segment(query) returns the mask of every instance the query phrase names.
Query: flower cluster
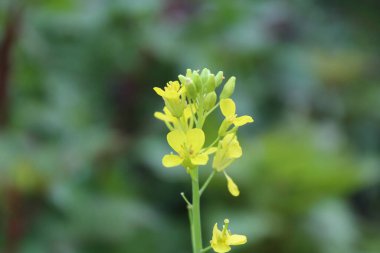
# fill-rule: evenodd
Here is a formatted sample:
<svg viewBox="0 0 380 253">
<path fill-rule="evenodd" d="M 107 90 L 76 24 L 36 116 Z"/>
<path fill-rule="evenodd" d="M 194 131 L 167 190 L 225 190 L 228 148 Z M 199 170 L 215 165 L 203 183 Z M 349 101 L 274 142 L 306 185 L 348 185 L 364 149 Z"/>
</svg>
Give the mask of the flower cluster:
<svg viewBox="0 0 380 253">
<path fill-rule="evenodd" d="M 226 82 L 219 96 L 219 102 L 217 102 L 218 97 L 215 91 L 221 84 L 224 78 L 222 70 L 215 75 L 210 73 L 209 69 L 203 69 L 201 73 L 187 69 L 186 76 L 179 75 L 180 82 L 176 81 L 171 81 L 162 89 L 155 86 L 154 91 L 163 98 L 165 105 L 162 112 L 156 112 L 154 116 L 165 123 L 170 131 L 167 136 L 168 143 L 177 154 L 169 154 L 164 156 L 162 162 L 165 167 L 173 167 L 181 165 L 190 173 L 193 166 L 206 165 L 210 155 L 215 153 L 212 165 L 213 169 L 218 172 L 223 172 L 227 180 L 229 192 L 234 196 L 239 196 L 239 191 L 237 186 L 227 174 L 225 170 L 233 161 L 242 156 L 242 150 L 236 135 L 238 128 L 253 121 L 252 117 L 246 115 L 237 117 L 235 103 L 230 97 L 234 92 L 236 78 L 232 77 Z M 218 136 L 212 145 L 204 148 L 205 139 L 205 135 L 202 129 L 204 123 L 208 116 L 219 106 L 224 119 L 219 128 Z"/>
<path fill-rule="evenodd" d="M 240 194 L 238 187 L 226 172 L 226 170 L 234 161 L 242 156 L 242 149 L 238 141 L 237 132 L 240 126 L 253 122 L 252 117 L 247 115 L 238 117 L 236 113 L 236 106 L 233 100 L 229 97 L 234 93 L 236 78 L 232 77 L 227 80 L 218 96 L 216 91 L 223 82 L 224 78 L 222 70 L 215 75 L 205 68 L 201 72 L 188 69 L 185 75 L 178 75 L 179 81 L 169 81 L 164 89 L 155 86 L 154 91 L 164 100 L 165 106 L 161 112 L 155 112 L 154 116 L 165 123 L 169 130 L 167 137 L 167 142 L 175 153 L 171 152 L 163 157 L 162 162 L 163 166 L 168 167 L 183 166 L 193 179 L 198 176 L 198 167 L 207 164 L 212 156 L 212 177 L 216 172 L 221 172 L 225 177 L 227 181 L 227 188 L 234 197 Z M 209 145 L 205 147 L 206 136 L 203 130 L 204 124 L 209 115 L 217 109 L 219 108 L 224 118 L 220 125 L 216 139 Z M 234 236 L 230 236 L 226 224 L 223 232 L 218 232 L 217 228 L 214 228 L 214 234 L 211 245 L 216 252 L 225 252 L 229 251 L 229 245 L 235 245 Z"/>
</svg>

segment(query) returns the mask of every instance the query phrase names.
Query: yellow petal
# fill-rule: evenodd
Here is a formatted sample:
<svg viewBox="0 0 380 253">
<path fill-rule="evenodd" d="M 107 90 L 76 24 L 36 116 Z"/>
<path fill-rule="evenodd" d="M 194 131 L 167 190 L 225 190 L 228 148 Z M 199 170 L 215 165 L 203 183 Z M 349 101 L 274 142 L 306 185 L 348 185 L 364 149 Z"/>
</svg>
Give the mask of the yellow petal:
<svg viewBox="0 0 380 253">
<path fill-rule="evenodd" d="M 197 165 L 206 165 L 208 161 L 208 156 L 205 154 L 200 154 L 194 157 L 190 158 L 192 164 Z"/>
<path fill-rule="evenodd" d="M 213 234 L 212 241 L 218 242 L 217 241 L 220 236 L 221 236 L 221 232 L 218 228 L 218 226 L 216 222 L 213 228 Z"/>
<path fill-rule="evenodd" d="M 165 155 L 162 160 L 162 162 L 163 166 L 168 167 L 174 167 L 180 165 L 183 161 L 184 160 L 180 157 L 176 155 L 171 154 L 169 155 Z"/>
<path fill-rule="evenodd" d="M 229 146 L 234 140 L 235 142 L 235 138 L 237 141 L 237 138 L 235 134 L 236 133 L 230 133 L 226 135 L 225 136 L 222 141 L 222 145 L 224 148 Z"/>
<path fill-rule="evenodd" d="M 232 195 L 236 197 L 240 195 L 240 191 L 239 191 L 238 187 L 230 177 L 225 173 L 225 177 L 226 175 L 228 189 L 231 194 Z"/>
<path fill-rule="evenodd" d="M 164 96 L 165 95 L 165 91 L 158 87 L 155 87 L 153 88 L 156 93 L 160 96 Z"/>
<path fill-rule="evenodd" d="M 235 234 L 236 235 L 232 235 L 227 238 L 227 244 L 230 245 L 241 245 L 246 243 L 247 241 L 247 237 L 243 235 L 239 235 Z"/>
<path fill-rule="evenodd" d="M 218 151 L 214 157 L 212 167 L 213 168 L 217 171 L 219 172 L 223 170 L 223 161 L 220 155 L 218 155 Z"/>
<path fill-rule="evenodd" d="M 238 126 L 242 126 L 248 123 L 252 123 L 253 122 L 253 118 L 250 116 L 245 115 L 237 118 L 233 121 L 234 125 L 240 127 Z"/>
<path fill-rule="evenodd" d="M 167 99 L 179 100 L 179 95 L 176 91 L 170 90 L 166 90 L 163 97 L 165 97 Z"/>
<path fill-rule="evenodd" d="M 186 120 L 192 117 L 192 112 L 190 107 L 186 107 L 184 110 L 183 114 Z"/>
<path fill-rule="evenodd" d="M 226 156 L 229 158 L 238 158 L 242 156 L 242 151 L 241 146 L 240 146 L 238 141 L 236 140 L 232 142 L 231 143 L 228 148 L 228 150 Z"/>
<path fill-rule="evenodd" d="M 175 91 L 179 91 L 180 87 L 180 83 L 177 81 L 169 81 L 168 85 L 167 83 L 168 88 L 169 88 Z"/>
<path fill-rule="evenodd" d="M 184 115 L 186 120 L 187 120 L 193 116 L 193 114 L 196 114 L 196 109 L 194 104 L 189 104 L 191 105 L 187 105 L 187 106 L 184 110 Z"/>
<path fill-rule="evenodd" d="M 222 243 L 211 243 L 211 245 L 214 251 L 218 253 L 225 253 L 230 251 L 231 249 L 231 247 L 226 244 Z"/>
<path fill-rule="evenodd" d="M 167 140 L 169 145 L 178 153 L 182 153 L 183 147 L 182 147 L 186 139 L 186 137 L 184 133 L 182 131 L 178 130 L 173 130 L 167 134 Z"/>
<path fill-rule="evenodd" d="M 234 101 L 231 99 L 222 99 L 220 103 L 220 108 L 223 115 L 227 118 L 235 115 L 236 109 L 236 107 Z"/>
<path fill-rule="evenodd" d="M 154 118 L 155 117 L 160 120 L 165 121 L 167 121 L 167 119 L 166 115 L 160 112 L 155 112 L 154 114 Z"/>
<path fill-rule="evenodd" d="M 204 133 L 201 129 L 197 128 L 193 128 L 195 129 L 190 129 L 186 134 L 187 144 L 192 147 L 191 148 L 193 152 L 194 153 L 198 153 L 201 149 L 203 146 L 205 141 L 205 137 Z"/>
<path fill-rule="evenodd" d="M 164 114 L 160 112 L 156 112 L 154 113 L 154 117 L 155 117 L 160 120 L 167 122 L 174 122 L 175 120 L 176 119 L 172 116 L 165 114 Z"/>
</svg>

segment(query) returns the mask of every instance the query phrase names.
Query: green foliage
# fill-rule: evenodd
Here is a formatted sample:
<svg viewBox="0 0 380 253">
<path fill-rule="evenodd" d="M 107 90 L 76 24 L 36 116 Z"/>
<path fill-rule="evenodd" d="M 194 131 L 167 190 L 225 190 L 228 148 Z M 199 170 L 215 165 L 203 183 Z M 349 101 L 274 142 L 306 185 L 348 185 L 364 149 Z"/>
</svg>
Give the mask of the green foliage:
<svg viewBox="0 0 380 253">
<path fill-rule="evenodd" d="M 0 96 L 0 102 L 6 101 L 8 119 L 0 128 L 0 218 L 0 248 L 5 251 L 32 252 L 190 252 L 189 233 L 185 220 L 187 215 L 180 196 L 174 198 L 172 192 L 190 191 L 182 186 L 187 179 L 185 173 L 164 170 L 160 165 L 160 158 L 170 150 L 160 139 L 164 130 L 151 116 L 160 103 L 151 88 L 162 85 L 187 69 L 225 70 L 224 76 L 236 75 L 239 85 L 232 96 L 240 111 L 255 116 L 255 128 L 241 130 L 239 137 L 245 153 L 228 171 L 239 183 L 244 201 L 234 201 L 225 191 L 225 179 L 218 176 L 201 204 L 206 215 L 223 221 L 225 206 L 235 206 L 228 215 L 234 222 L 232 229 L 247 235 L 249 239 L 246 252 L 379 253 L 379 189 L 380 113 L 379 109 L 380 77 L 378 70 L 379 20 L 378 3 L 367 1 L 360 5 L 355 1 L 226 1 L 88 1 L 58 0 L 12 1 L 0 1 L 0 44 L 4 41 L 12 12 L 8 6 L 22 4 L 20 29 L 9 56 L 8 100 Z M 205 127 L 206 134 L 217 127 L 222 115 L 216 114 Z"/>
</svg>

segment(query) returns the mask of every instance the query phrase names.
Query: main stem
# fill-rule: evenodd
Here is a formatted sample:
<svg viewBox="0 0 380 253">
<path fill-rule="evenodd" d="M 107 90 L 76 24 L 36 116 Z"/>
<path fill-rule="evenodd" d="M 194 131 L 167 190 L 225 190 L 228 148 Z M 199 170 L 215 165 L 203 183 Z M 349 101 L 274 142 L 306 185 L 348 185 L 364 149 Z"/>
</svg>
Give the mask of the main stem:
<svg viewBox="0 0 380 253">
<path fill-rule="evenodd" d="M 192 210 L 193 220 L 192 218 L 193 224 L 193 235 L 192 233 L 194 245 L 193 246 L 193 253 L 200 253 L 202 249 L 202 240 L 201 229 L 200 208 L 200 203 L 199 184 L 198 167 L 194 167 L 196 168 L 193 168 L 192 179 Z"/>
</svg>

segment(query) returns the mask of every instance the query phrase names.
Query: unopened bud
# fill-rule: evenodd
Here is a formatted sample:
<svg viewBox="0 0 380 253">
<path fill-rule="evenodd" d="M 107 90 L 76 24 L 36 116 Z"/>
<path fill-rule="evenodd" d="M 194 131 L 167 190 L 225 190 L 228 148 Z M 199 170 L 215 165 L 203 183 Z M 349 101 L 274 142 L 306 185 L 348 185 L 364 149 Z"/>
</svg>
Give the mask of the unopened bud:
<svg viewBox="0 0 380 253">
<path fill-rule="evenodd" d="M 198 72 L 196 71 L 194 71 L 192 75 L 192 79 L 194 83 L 197 90 L 197 91 L 201 91 L 202 87 L 202 84 L 200 76 Z"/>
<path fill-rule="evenodd" d="M 188 97 L 192 99 L 196 98 L 197 94 L 197 91 L 194 83 L 191 78 L 186 78 L 185 82 L 184 83 L 186 89 L 186 93 Z"/>
<path fill-rule="evenodd" d="M 184 75 L 179 75 L 178 77 L 182 85 L 183 83 L 183 86 L 186 82 L 187 77 L 183 76 Z"/>
<path fill-rule="evenodd" d="M 187 69 L 186 72 L 186 77 L 191 78 L 192 76 L 192 70 L 191 69 Z"/>
<path fill-rule="evenodd" d="M 217 88 L 222 82 L 224 78 L 223 73 L 223 71 L 219 71 L 215 77 L 216 85 Z"/>
<path fill-rule="evenodd" d="M 220 96 L 220 99 L 224 99 L 228 98 L 233 94 L 235 86 L 236 79 L 233 75 L 226 83 L 224 86 Z"/>
<path fill-rule="evenodd" d="M 201 80 L 204 85 L 207 81 L 208 81 L 210 73 L 210 70 L 206 68 L 204 68 L 201 73 Z"/>
<path fill-rule="evenodd" d="M 215 78 L 216 79 L 214 75 L 212 74 L 210 74 L 207 82 L 205 86 L 205 91 L 206 93 L 213 92 L 215 90 L 216 86 L 216 82 Z"/>
<path fill-rule="evenodd" d="M 205 98 L 205 107 L 206 111 L 208 111 L 212 109 L 216 103 L 217 99 L 217 94 L 214 92 L 210 92 L 212 93 L 208 93 Z"/>
</svg>

